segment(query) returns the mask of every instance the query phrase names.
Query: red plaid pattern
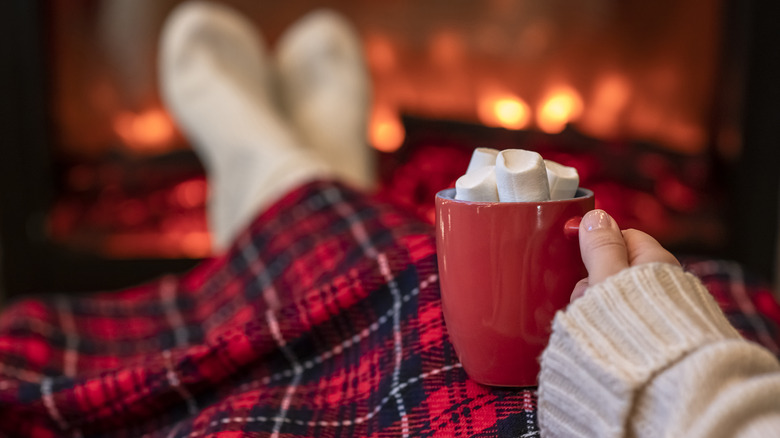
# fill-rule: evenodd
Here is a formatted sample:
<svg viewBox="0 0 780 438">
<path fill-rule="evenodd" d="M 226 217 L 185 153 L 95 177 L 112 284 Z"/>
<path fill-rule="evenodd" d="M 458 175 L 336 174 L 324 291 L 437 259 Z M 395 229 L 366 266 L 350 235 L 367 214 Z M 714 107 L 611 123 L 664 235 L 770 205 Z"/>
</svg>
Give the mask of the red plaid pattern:
<svg viewBox="0 0 780 438">
<path fill-rule="evenodd" d="M 19 302 L 0 314 L 0 433 L 15 437 L 101 436 L 112 437 L 303 436 L 352 437 L 538 436 L 535 391 L 486 388 L 467 379 L 448 340 L 442 317 L 432 228 L 399 210 L 332 183 L 318 182 L 294 191 L 259 217 L 225 256 L 206 261 L 189 273 L 118 292 L 79 297 L 59 296 Z M 742 332 L 777 352 L 779 308 L 766 289 L 745 282 L 737 265 L 700 260 L 688 267 L 701 275 Z"/>
</svg>

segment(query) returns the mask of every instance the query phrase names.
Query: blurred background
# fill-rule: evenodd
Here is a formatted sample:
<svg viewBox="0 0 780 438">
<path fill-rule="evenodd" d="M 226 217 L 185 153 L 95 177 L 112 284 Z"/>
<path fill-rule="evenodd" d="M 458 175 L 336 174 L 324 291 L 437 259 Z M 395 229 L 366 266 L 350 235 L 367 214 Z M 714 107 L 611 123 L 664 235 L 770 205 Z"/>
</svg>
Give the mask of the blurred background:
<svg viewBox="0 0 780 438">
<path fill-rule="evenodd" d="M 361 34 L 373 83 L 373 103 L 368 142 L 377 155 L 384 196 L 432 222 L 433 193 L 451 184 L 464 171 L 473 147 L 524 148 L 578 169 L 583 185 L 596 191 L 598 206 L 611 212 L 623 226 L 644 229 L 678 254 L 735 259 L 767 281 L 777 272 L 780 98 L 779 32 L 768 0 L 584 0 L 399 0 L 375 2 L 357 0 L 265 2 L 224 0 L 253 20 L 271 48 L 290 23 L 320 5 L 335 8 L 353 21 Z M 180 0 L 5 0 L 0 8 L 2 26 L 2 132 L 0 154 L 0 287 L 8 297 L 47 291 L 92 291 L 126 286 L 169 271 L 184 271 L 211 253 L 204 208 L 209 195 L 202 166 L 160 102 L 156 81 L 157 38 L 165 16 Z"/>
</svg>

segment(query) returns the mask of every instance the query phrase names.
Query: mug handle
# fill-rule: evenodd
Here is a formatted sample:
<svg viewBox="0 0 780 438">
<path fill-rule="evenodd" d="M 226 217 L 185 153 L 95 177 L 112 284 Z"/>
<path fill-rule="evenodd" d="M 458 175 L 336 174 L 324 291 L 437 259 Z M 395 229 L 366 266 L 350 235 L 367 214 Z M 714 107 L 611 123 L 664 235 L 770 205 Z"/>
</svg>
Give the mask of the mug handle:
<svg viewBox="0 0 780 438">
<path fill-rule="evenodd" d="M 563 230 L 564 234 L 567 238 L 572 239 L 578 238 L 579 228 L 580 223 L 582 219 L 582 216 L 575 216 L 566 221 L 564 225 Z"/>
</svg>

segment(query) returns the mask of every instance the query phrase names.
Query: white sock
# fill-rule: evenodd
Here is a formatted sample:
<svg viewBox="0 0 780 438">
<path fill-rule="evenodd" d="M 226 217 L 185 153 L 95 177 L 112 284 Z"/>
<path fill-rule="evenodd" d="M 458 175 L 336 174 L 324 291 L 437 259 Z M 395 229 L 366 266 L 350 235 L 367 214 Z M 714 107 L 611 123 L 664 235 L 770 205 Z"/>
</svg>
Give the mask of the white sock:
<svg viewBox="0 0 780 438">
<path fill-rule="evenodd" d="M 311 12 L 296 22 L 281 36 L 277 48 L 277 66 L 283 101 L 290 117 L 299 134 L 334 170 L 343 180 L 360 188 L 369 189 L 375 185 L 374 153 L 367 142 L 367 129 L 370 106 L 370 80 L 363 54 L 359 36 L 345 18 L 333 11 L 321 9 Z"/>
<path fill-rule="evenodd" d="M 268 87 L 271 75 L 264 47 L 248 21 L 229 8 L 212 3 L 196 1 L 182 4 L 171 13 L 164 26 L 160 40 L 159 69 L 161 94 L 169 109 L 201 158 L 208 174 L 210 193 L 208 213 L 214 249 L 224 250 L 258 212 L 298 185 L 329 174 L 328 168 L 303 149 L 278 113 Z"/>
</svg>

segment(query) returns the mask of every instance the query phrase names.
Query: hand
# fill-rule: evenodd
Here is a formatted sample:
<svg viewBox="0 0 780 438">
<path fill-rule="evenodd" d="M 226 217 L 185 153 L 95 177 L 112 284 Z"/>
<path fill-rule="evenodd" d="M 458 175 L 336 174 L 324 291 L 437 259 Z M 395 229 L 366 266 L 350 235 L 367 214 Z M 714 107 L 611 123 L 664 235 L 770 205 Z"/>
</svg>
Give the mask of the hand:
<svg viewBox="0 0 780 438">
<path fill-rule="evenodd" d="M 615 221 L 604 210 L 594 210 L 587 213 L 582 219 L 579 230 L 579 240 L 582 259 L 588 272 L 588 277 L 578 282 L 573 291 L 571 297 L 572 301 L 582 296 L 588 287 L 599 283 L 626 268 L 646 263 L 657 262 L 669 263 L 680 266 L 679 261 L 669 252 L 662 247 L 654 238 L 643 232 L 631 229 L 621 231 Z"/>
</svg>

